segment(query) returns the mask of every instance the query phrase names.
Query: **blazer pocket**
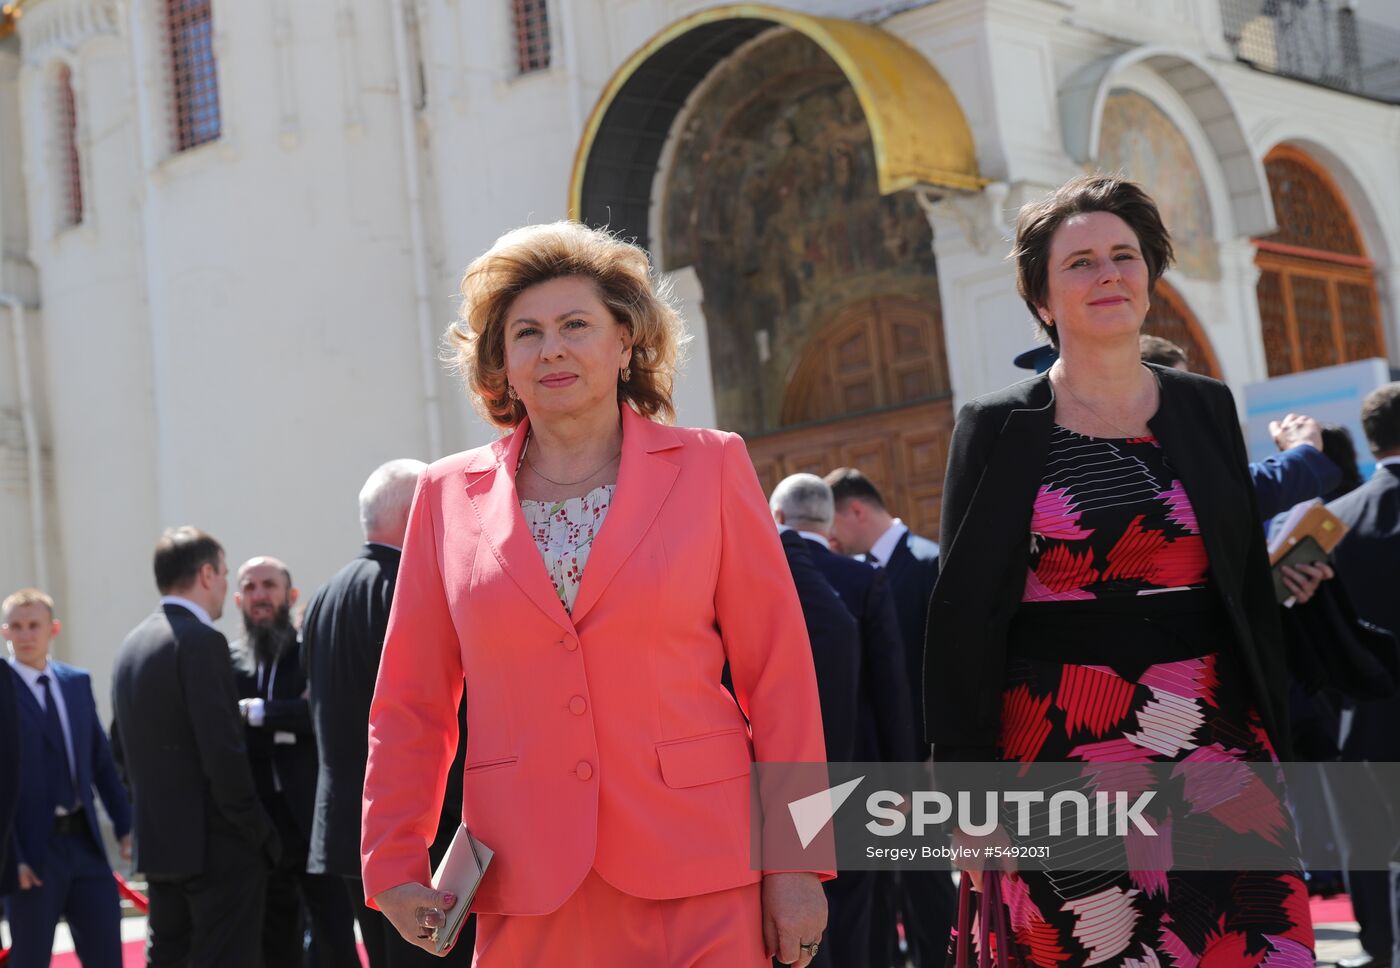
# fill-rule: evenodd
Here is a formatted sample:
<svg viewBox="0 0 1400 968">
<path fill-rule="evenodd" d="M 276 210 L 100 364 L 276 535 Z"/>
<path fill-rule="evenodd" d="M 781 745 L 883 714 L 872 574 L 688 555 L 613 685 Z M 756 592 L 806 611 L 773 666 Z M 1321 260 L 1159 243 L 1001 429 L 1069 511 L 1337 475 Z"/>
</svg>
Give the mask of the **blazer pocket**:
<svg viewBox="0 0 1400 968">
<path fill-rule="evenodd" d="M 464 775 L 475 775 L 514 765 L 518 760 L 518 755 L 514 755 L 465 764 L 464 769 Z"/>
<path fill-rule="evenodd" d="M 663 779 L 671 788 L 687 788 L 731 779 L 747 775 L 753 760 L 746 731 L 736 728 L 697 737 L 660 743 L 656 747 Z"/>
</svg>

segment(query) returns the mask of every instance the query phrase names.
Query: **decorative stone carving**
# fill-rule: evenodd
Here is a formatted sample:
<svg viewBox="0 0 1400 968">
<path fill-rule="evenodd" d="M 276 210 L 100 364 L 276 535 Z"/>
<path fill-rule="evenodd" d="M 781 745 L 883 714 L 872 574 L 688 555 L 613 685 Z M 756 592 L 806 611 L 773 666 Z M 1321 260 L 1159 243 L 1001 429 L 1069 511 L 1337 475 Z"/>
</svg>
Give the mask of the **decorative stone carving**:
<svg viewBox="0 0 1400 968">
<path fill-rule="evenodd" d="M 17 22 L 26 65 L 40 66 L 48 60 L 56 50 L 77 51 L 87 40 L 104 35 L 117 36 L 121 29 L 121 10 L 117 0 L 48 0 L 48 2 L 26 8 L 25 16 Z"/>
</svg>

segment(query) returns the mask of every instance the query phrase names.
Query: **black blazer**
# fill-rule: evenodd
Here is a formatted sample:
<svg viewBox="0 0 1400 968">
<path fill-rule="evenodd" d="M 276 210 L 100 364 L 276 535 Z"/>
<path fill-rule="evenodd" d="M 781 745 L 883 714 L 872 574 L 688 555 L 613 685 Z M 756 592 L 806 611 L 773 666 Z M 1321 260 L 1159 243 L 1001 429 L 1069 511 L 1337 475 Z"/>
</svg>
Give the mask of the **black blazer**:
<svg viewBox="0 0 1400 968">
<path fill-rule="evenodd" d="M 905 679 L 907 664 L 904 657 L 904 645 L 885 573 L 871 564 L 834 553 L 821 543 L 807 540 L 814 561 L 858 623 L 861 647 L 855 759 L 868 762 L 904 762 L 920 758 L 914 744 L 914 716 Z"/>
<path fill-rule="evenodd" d="M 314 594 L 305 612 L 302 633 L 303 660 L 309 685 L 309 704 L 318 744 L 318 775 L 307 871 L 359 878 L 362 798 L 368 749 L 367 736 L 369 715 L 401 556 L 399 551 L 377 544 L 365 544 L 357 556 Z"/>
<path fill-rule="evenodd" d="M 831 584 L 814 563 L 810 543 L 791 529 L 781 531 L 780 537 L 802 609 L 812 650 L 828 758 L 830 762 L 848 762 L 854 760 L 861 656 L 860 632 L 856 621 Z"/>
<path fill-rule="evenodd" d="M 1351 529 L 1334 550 L 1335 570 L 1360 618 L 1400 634 L 1400 596 L 1397 592 L 1397 576 L 1400 572 L 1400 467 L 1381 466 L 1369 481 L 1328 505 Z M 1392 761 L 1400 760 L 1400 697 L 1357 703 L 1353 724 L 1342 753 L 1347 759 Z"/>
<path fill-rule="evenodd" d="M 112 733 L 114 753 L 133 795 L 136 869 L 150 876 L 175 877 L 218 872 L 204 871 L 206 838 L 213 828 L 234 835 L 273 862 L 281 852 L 279 838 L 257 795 L 248 762 L 227 643 L 224 635 L 181 606 L 166 604 L 135 628 L 123 642 L 116 660 L 112 685 L 115 716 Z"/>
<path fill-rule="evenodd" d="M 265 674 L 263 686 L 259 688 L 256 658 L 246 640 L 242 638 L 229 646 L 239 698 L 264 698 L 264 719 L 261 726 L 245 725 L 245 739 L 256 788 L 264 804 L 270 804 L 278 795 L 277 782 L 281 783 L 281 793 L 296 823 L 301 840 L 308 842 L 311 834 L 318 770 L 317 748 L 306 693 L 306 679 L 302 666 L 300 641 L 294 642 L 284 649 L 274 662 L 272 674 Z M 273 695 L 266 693 L 270 682 Z"/>
<path fill-rule="evenodd" d="M 960 411 L 952 439 L 942 507 L 940 575 L 930 603 L 925 645 L 924 708 L 927 733 L 937 759 L 992 759 L 999 726 L 1010 622 L 1020 605 L 1029 558 L 1030 520 L 1054 425 L 1055 398 L 1047 373 L 967 403 Z M 1160 385 L 1160 408 L 1148 424 L 1193 503 L 1210 562 L 1211 578 L 1233 625 L 1239 658 L 1264 725 L 1281 757 L 1288 756 L 1286 656 L 1257 503 L 1233 396 L 1225 385 L 1206 377 L 1149 364 Z"/>
<path fill-rule="evenodd" d="M 939 571 L 939 546 L 930 540 L 907 530 L 882 567 L 887 575 L 904 644 L 906 675 L 913 728 L 912 743 L 925 759 L 928 752 L 922 715 L 923 701 L 923 669 L 924 643 L 929 604 Z"/>
</svg>

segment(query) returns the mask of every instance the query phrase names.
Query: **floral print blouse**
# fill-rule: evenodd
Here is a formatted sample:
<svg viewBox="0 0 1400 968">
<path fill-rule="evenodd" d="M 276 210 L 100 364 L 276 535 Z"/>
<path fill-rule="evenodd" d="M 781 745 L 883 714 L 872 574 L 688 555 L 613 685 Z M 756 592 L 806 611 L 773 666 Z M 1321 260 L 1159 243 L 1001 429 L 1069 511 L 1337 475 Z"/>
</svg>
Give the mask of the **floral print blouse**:
<svg viewBox="0 0 1400 968">
<path fill-rule="evenodd" d="M 567 612 L 571 614 L 592 545 L 608 511 L 616 485 L 603 485 L 582 496 L 559 501 L 520 500 L 522 512 L 557 593 Z"/>
</svg>

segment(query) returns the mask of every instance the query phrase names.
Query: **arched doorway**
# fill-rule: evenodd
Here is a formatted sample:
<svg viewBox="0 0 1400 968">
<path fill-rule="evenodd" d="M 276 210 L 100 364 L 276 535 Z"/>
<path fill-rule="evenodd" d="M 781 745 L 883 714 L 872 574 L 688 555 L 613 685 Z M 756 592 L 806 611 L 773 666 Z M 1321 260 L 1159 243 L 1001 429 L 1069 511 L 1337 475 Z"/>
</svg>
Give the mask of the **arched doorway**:
<svg viewBox="0 0 1400 968">
<path fill-rule="evenodd" d="M 1210 342 L 1196 318 L 1178 292 L 1164 280 L 1159 280 L 1154 288 L 1150 308 L 1143 326 L 1143 332 L 1163 338 L 1179 346 L 1187 352 L 1190 370 L 1218 379 L 1223 379 L 1217 358 Z"/>
<path fill-rule="evenodd" d="M 659 33 L 624 64 L 609 82 L 584 131 L 570 182 L 570 212 L 589 224 L 603 224 L 643 242 L 665 272 L 692 267 L 701 287 L 717 424 L 743 434 L 766 489 L 790 472 L 858 465 L 884 489 L 893 509 L 917 529 L 934 535 L 952 419 L 931 228 L 909 187 L 932 186 L 944 193 L 980 189 L 972 133 L 949 87 L 921 54 L 878 27 L 754 4 L 733 4 L 699 11 Z"/>
<path fill-rule="evenodd" d="M 881 487 L 894 511 L 923 533 L 936 533 L 937 504 L 952 421 L 931 228 L 910 193 L 880 194 L 870 128 L 846 77 L 824 51 L 798 32 L 775 31 L 758 38 L 719 66 L 679 122 L 671 167 L 662 174 L 660 240 L 664 268 L 693 265 L 703 287 L 717 420 L 722 427 L 743 433 L 765 489 L 797 470 L 823 474 L 839 465 L 858 466 Z"/>
<path fill-rule="evenodd" d="M 1279 230 L 1255 240 L 1260 277 L 1257 290 L 1268 375 L 1274 376 L 1386 355 L 1373 267 L 1359 229 L 1343 196 L 1325 170 L 1309 155 L 1291 146 L 1278 146 L 1264 159 Z"/>
</svg>

